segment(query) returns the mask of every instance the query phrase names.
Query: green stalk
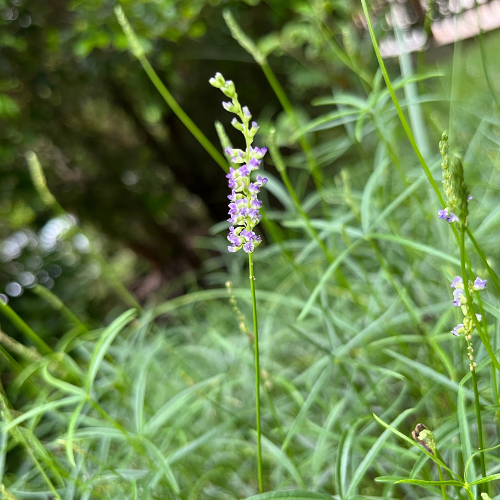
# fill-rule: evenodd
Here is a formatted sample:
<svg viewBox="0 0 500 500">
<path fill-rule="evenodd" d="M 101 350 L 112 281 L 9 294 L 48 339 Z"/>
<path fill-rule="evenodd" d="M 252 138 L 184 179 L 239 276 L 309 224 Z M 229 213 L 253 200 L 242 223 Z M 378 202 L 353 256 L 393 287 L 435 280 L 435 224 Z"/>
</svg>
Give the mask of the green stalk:
<svg viewBox="0 0 500 500">
<path fill-rule="evenodd" d="M 137 37 L 124 12 L 121 6 L 117 5 L 114 9 L 116 17 L 127 39 L 130 50 L 134 56 L 138 59 L 149 78 L 160 94 L 171 109 L 209 154 L 226 172 L 229 170 L 226 159 L 212 144 L 208 139 L 194 123 L 176 101 L 158 76 L 146 57 Z"/>
<path fill-rule="evenodd" d="M 0 300 L 0 312 L 15 325 L 17 329 L 32 341 L 43 355 L 53 354 L 54 352 L 22 319 L 11 307 Z"/>
<path fill-rule="evenodd" d="M 288 117 L 296 129 L 299 130 L 300 126 L 292 105 L 282 87 L 268 63 L 264 60 L 260 65 L 270 85 Z M 305 154 L 312 177 L 319 192 L 323 183 L 323 178 L 321 172 L 317 166 L 316 162 L 313 155 L 311 146 L 305 135 L 301 135 L 299 138 L 299 143 Z"/>
<path fill-rule="evenodd" d="M 427 177 L 439 200 L 442 206 L 445 207 L 445 203 L 437 184 L 432 175 L 429 168 L 418 147 L 410 127 L 400 106 L 381 55 L 375 35 L 366 3 L 366 0 L 361 0 L 363 9 L 366 19 L 372 42 L 377 59 L 385 81 L 403 128 L 412 147 Z"/>
<path fill-rule="evenodd" d="M 171 109 L 203 147 L 214 160 L 227 172 L 228 170 L 227 160 L 223 156 L 213 145 L 198 127 L 194 123 L 179 105 L 163 83 L 143 53 L 137 57 L 143 68 L 153 84 Z"/>
<path fill-rule="evenodd" d="M 260 400 L 260 374 L 259 351 L 257 308 L 255 288 L 255 281 L 253 265 L 253 253 L 249 253 L 249 275 L 252 298 L 254 333 L 254 348 L 255 370 L 256 411 L 257 448 L 257 456 L 259 493 L 263 493 L 262 457 L 261 442 L 261 423 Z"/>
<path fill-rule="evenodd" d="M 465 229 L 462 224 L 462 228 L 460 234 L 460 249 L 461 271 L 463 284 L 468 306 L 475 323 L 477 322 L 469 289 L 469 281 L 466 269 L 465 234 Z M 483 434 L 482 425 L 480 404 L 476 370 L 472 360 L 470 365 L 473 384 L 475 403 L 476 416 L 478 429 L 478 436 L 479 450 L 484 450 Z M 480 461 L 482 476 L 483 478 L 487 476 L 486 471 L 486 466 L 484 453 L 480 453 Z M 471 347 L 471 341 L 466 337 L 468 347 Z"/>
<path fill-rule="evenodd" d="M 441 485 L 441 489 L 443 500 L 447 500 L 446 487 L 445 485 Z M 443 474 L 441 468 L 441 467 L 438 463 L 437 465 L 438 473 L 440 481 L 444 481 Z"/>
</svg>

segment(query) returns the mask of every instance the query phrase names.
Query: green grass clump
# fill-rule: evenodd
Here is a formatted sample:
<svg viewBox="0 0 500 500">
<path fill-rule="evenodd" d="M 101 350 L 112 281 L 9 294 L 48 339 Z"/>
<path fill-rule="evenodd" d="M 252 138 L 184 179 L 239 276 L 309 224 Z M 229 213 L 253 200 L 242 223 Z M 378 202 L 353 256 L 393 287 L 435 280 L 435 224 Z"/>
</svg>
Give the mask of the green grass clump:
<svg viewBox="0 0 500 500">
<path fill-rule="evenodd" d="M 264 494 L 258 498 L 421 499 L 494 498 L 500 490 L 494 480 L 500 478 L 498 370 L 500 353 L 498 263 L 499 233 L 498 172 L 499 110 L 491 106 L 490 87 L 483 82 L 475 88 L 445 67 L 392 79 L 384 66 L 372 77 L 363 70 L 364 95 L 339 94 L 316 99 L 315 104 L 334 107 L 307 123 L 301 123 L 267 62 L 230 16 L 226 16 L 232 34 L 256 58 L 289 117 L 302 152 L 282 159 L 279 148 L 280 129 L 269 123 L 267 139 L 275 172 L 269 168 L 268 198 L 263 222 L 269 240 L 254 253 L 259 313 Z M 1 356 L 12 378 L 1 398 L 2 423 L 0 473 L 5 498 L 112 499 L 235 499 L 257 495 L 252 293 L 247 287 L 246 256 L 226 254 L 225 223 L 213 227 L 214 238 L 199 241 L 200 246 L 219 251 L 204 263 L 207 287 L 161 303 L 121 312 L 107 327 L 90 331 L 57 301 L 75 327 L 55 345 L 49 346 L 5 304 L 0 309 L 35 347 L 28 349 L 1 333 Z M 462 149 L 463 180 L 474 198 L 468 206 L 467 220 L 453 226 L 436 216 L 444 204 L 438 143 L 445 128 L 450 130 L 450 147 Z M 464 316 L 452 306 L 452 278 L 488 278 L 487 290 L 466 298 L 481 315 L 471 340 L 475 366 L 469 364 L 468 342 L 449 333 Z M 481 69 L 483 56 L 473 47 L 461 57 Z M 321 166 L 336 161 L 340 167 L 334 180 L 322 175 Z M 118 292 L 128 304 L 135 302 L 121 286 Z M 344 54 L 350 69 L 358 65 Z"/>
</svg>

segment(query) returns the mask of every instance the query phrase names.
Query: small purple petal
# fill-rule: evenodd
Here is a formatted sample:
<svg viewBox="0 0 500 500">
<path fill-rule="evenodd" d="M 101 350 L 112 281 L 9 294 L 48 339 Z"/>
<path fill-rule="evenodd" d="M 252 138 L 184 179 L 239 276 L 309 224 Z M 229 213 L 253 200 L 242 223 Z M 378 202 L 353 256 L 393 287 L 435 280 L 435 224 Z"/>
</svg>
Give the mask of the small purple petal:
<svg viewBox="0 0 500 500">
<path fill-rule="evenodd" d="M 460 284 L 461 286 L 463 283 L 462 277 L 458 276 L 455 276 L 453 279 L 451 284 L 450 287 L 455 288 Z"/>
<path fill-rule="evenodd" d="M 246 253 L 252 253 L 254 250 L 254 243 L 253 243 L 250 241 L 243 245 L 243 248 Z"/>
<path fill-rule="evenodd" d="M 482 280 L 478 277 L 477 277 L 474 282 L 474 287 L 473 285 L 474 290 L 482 290 L 486 288 L 486 286 L 487 280 Z"/>
<path fill-rule="evenodd" d="M 459 330 L 465 327 L 464 326 L 463 324 L 458 324 L 456 327 L 455 326 L 451 332 L 454 336 L 459 336 L 460 334 Z"/>
<path fill-rule="evenodd" d="M 444 210 L 439 210 L 438 213 L 440 219 L 447 219 L 448 215 L 447 209 L 442 209 Z"/>
<path fill-rule="evenodd" d="M 482 315 L 477 313 L 476 316 L 477 321 L 480 322 L 482 321 Z"/>
<path fill-rule="evenodd" d="M 250 175 L 250 170 L 248 166 L 249 165 L 244 165 L 238 169 L 238 172 L 240 175 L 245 177 Z"/>
<path fill-rule="evenodd" d="M 473 198 L 472 194 L 471 196 L 470 194 L 467 199 L 469 201 L 471 201 Z"/>
<path fill-rule="evenodd" d="M 246 106 L 245 105 L 242 109 L 244 113 L 248 118 L 249 116 L 250 118 L 251 114 L 248 107 Z"/>
</svg>

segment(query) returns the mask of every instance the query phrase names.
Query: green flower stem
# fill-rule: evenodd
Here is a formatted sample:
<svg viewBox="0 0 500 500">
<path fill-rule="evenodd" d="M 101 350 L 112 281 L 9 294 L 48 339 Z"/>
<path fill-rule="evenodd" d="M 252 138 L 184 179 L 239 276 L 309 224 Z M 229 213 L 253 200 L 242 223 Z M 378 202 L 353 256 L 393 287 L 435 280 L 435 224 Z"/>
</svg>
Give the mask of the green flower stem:
<svg viewBox="0 0 500 500">
<path fill-rule="evenodd" d="M 446 487 L 445 485 L 441 485 L 441 489 L 443 500 L 447 500 Z M 443 474 L 441 468 L 441 467 L 438 463 L 437 465 L 438 473 L 440 481 L 444 481 Z"/>
<path fill-rule="evenodd" d="M 460 234 L 460 243 L 461 271 L 463 284 L 469 310 L 474 321 L 475 325 L 479 333 L 479 323 L 476 318 L 472 300 L 469 290 L 469 278 L 466 270 L 465 233 L 465 229 L 462 224 L 462 228 Z M 479 395 L 475 365 L 471 359 L 471 365 L 470 365 L 473 384 L 475 403 L 476 417 L 477 421 L 479 450 L 485 450 L 483 435 Z M 484 453 L 479 453 L 482 476 L 483 478 L 487 476 L 485 458 Z M 471 347 L 471 341 L 466 337 L 468 347 Z"/>
<path fill-rule="evenodd" d="M 261 428 L 260 395 L 260 374 L 259 351 L 258 323 L 257 318 L 257 308 L 255 288 L 255 281 L 253 263 L 253 253 L 249 253 L 249 275 L 252 298 L 254 333 L 254 348 L 255 370 L 256 411 L 257 448 L 257 457 L 259 493 L 263 493 L 262 457 L 261 442 Z"/>
<path fill-rule="evenodd" d="M 372 42 L 377 59 L 385 81 L 403 128 L 414 151 L 427 177 L 439 200 L 443 208 L 446 206 L 437 184 L 433 177 L 431 172 L 416 143 L 414 136 L 401 108 L 388 74 L 379 49 L 365 0 L 361 0 L 363 9 L 366 19 Z M 453 227 L 455 233 L 457 229 Z"/>
<path fill-rule="evenodd" d="M 367 92 L 373 88 L 373 77 L 354 60 L 349 55 L 341 45 L 335 38 L 334 35 L 324 22 L 324 21 L 315 17 L 315 21 L 319 31 L 332 51 L 340 60 L 344 64 L 356 74 Z"/>
<path fill-rule="evenodd" d="M 137 56 L 137 57 L 143 68 L 153 84 L 170 108 L 208 153 L 221 167 L 224 171 L 229 172 L 227 161 L 224 157 L 218 150 L 195 124 L 176 101 L 161 80 L 143 53 Z"/>
<path fill-rule="evenodd" d="M 120 5 L 116 5 L 114 9 L 116 17 L 127 39 L 128 45 L 131 52 L 139 61 L 151 81 L 167 104 L 175 114 L 215 161 L 221 166 L 224 171 L 228 172 L 229 168 L 226 159 L 193 122 L 176 101 L 158 76 L 146 57 L 139 41 L 123 10 Z"/>
<path fill-rule="evenodd" d="M 33 342 L 41 353 L 45 355 L 53 354 L 54 352 L 22 319 L 10 306 L 4 303 L 0 299 L 0 311 L 16 328 Z"/>
<path fill-rule="evenodd" d="M 454 488 L 457 494 L 457 498 L 460 500 L 464 500 L 464 498 L 462 494 L 461 495 L 460 487 L 456 486 L 454 486 Z M 445 464 L 445 462 L 438 448 L 436 446 L 436 455 L 439 460 L 444 464 Z M 450 480 L 456 479 L 447 471 L 446 471 L 448 476 Z M 437 464 L 436 464 L 439 470 L 442 467 Z"/>
<path fill-rule="evenodd" d="M 269 83 L 281 104 L 285 112 L 295 128 L 299 130 L 300 126 L 292 105 L 282 87 L 268 63 L 264 60 L 260 65 Z M 305 154 L 309 168 L 318 192 L 321 192 L 321 188 L 323 184 L 323 177 L 321 172 L 317 165 L 313 155 L 311 146 L 305 135 L 301 135 L 299 138 L 299 143 Z"/>
</svg>

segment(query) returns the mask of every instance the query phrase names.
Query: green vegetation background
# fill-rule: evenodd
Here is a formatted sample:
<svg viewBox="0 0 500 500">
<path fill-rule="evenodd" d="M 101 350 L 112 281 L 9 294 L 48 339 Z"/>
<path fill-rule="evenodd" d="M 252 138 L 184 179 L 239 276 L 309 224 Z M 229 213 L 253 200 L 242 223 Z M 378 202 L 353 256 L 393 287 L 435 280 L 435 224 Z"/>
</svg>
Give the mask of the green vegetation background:
<svg viewBox="0 0 500 500">
<path fill-rule="evenodd" d="M 0 287 L 28 278 L 24 293 L 8 303 L 26 323 L 1 317 L 1 361 L 4 395 L 3 422 L 19 418 L 19 425 L 2 435 L 0 467 L 6 498 L 241 498 L 256 494 L 252 348 L 224 287 L 229 279 L 249 329 L 251 312 L 245 256 L 225 253 L 226 183 L 224 173 L 167 106 L 131 53 L 110 2 L 20 2 L 1 2 L 0 59 L 0 236 L 3 242 Z M 373 412 L 408 436 L 419 421 L 433 430 L 446 463 L 459 474 L 478 443 L 465 343 L 448 333 L 461 319 L 451 305 L 450 279 L 460 272 L 459 250 L 447 224 L 435 216 L 440 207 L 410 147 L 382 81 L 368 34 L 357 27 L 362 11 L 358 2 L 207 2 L 165 0 L 121 3 L 152 65 L 180 105 L 217 148 L 221 144 L 213 122 L 220 121 L 235 142 L 217 92 L 206 82 L 217 70 L 235 81 L 242 102 L 249 106 L 262 128 L 255 144 L 268 146 L 270 128 L 274 126 L 290 179 L 305 212 L 333 258 L 343 256 L 337 271 L 313 238 L 269 154 L 264 165 L 270 182 L 263 196 L 268 221 L 263 227 L 265 242 L 255 254 L 261 332 L 265 489 L 297 489 L 350 498 L 430 498 L 442 494 L 437 486 L 393 485 L 396 476 L 438 480 L 436 467 L 421 450 L 393 437 L 371 417 Z M 397 92 L 437 182 L 440 178 L 438 142 L 445 128 L 464 157 L 466 179 L 472 194 L 470 225 L 494 269 L 498 270 L 499 111 L 491 94 L 499 92 L 498 33 L 484 35 L 484 55 L 475 39 L 415 56 L 386 61 L 394 82 L 401 81 L 402 65 L 421 80 Z M 478 338 L 474 338 L 486 442 L 491 447 L 498 443 L 496 375 Z M 222 15 L 228 7 L 247 34 L 257 43 L 293 106 L 295 121 L 290 118 L 259 65 L 232 37 Z M 58 206 L 47 203 L 32 184 L 26 152 L 36 151 Z M 490 282 L 484 302 L 492 347 L 498 350 L 498 298 Z M 322 178 L 317 190 L 298 138 L 297 122 L 310 144 Z M 142 304 L 137 316 L 126 312 L 131 303 L 118 283 L 123 283 Z M 490 278 L 470 245 L 470 258 L 477 275 Z M 488 453 L 488 474 L 499 472 L 498 452 Z M 30 273 L 51 289 L 52 296 L 28 281 Z M 44 248 L 52 229 L 61 238 Z M 377 36 L 385 34 L 383 23 L 375 23 Z"/>
</svg>

